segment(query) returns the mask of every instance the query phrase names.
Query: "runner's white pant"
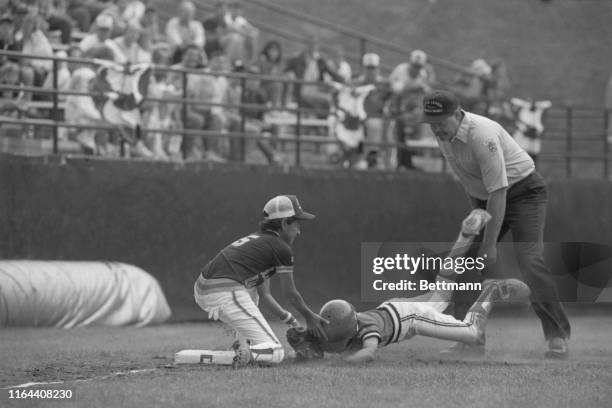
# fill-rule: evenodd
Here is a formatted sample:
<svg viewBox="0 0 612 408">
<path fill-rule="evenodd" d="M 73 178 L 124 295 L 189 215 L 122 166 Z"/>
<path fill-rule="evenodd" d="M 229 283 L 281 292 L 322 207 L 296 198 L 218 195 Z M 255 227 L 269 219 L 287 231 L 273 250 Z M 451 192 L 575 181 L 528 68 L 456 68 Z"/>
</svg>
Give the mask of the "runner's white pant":
<svg viewBox="0 0 612 408">
<path fill-rule="evenodd" d="M 281 343 L 261 313 L 257 305 L 258 301 L 258 295 L 256 289 L 248 290 L 237 282 L 226 279 L 209 279 L 203 282 L 199 279 L 194 288 L 194 295 L 196 303 L 208 314 L 210 319 L 220 320 L 236 331 L 241 339 L 250 341 L 251 350 L 256 349 L 258 345 L 270 345 L 274 350 L 274 357 L 270 361 L 274 363 L 282 361 L 284 353 Z"/>
<path fill-rule="evenodd" d="M 414 336 L 418 335 L 468 343 L 477 343 L 480 339 L 479 331 L 474 321 L 472 313 L 468 313 L 464 321 L 458 321 L 453 316 L 441 313 L 448 305 L 448 301 L 415 301 L 415 298 L 407 299 L 395 298 L 381 304 L 378 308 L 387 310 L 392 317 L 394 332 L 390 342 L 397 342 L 409 339 Z"/>
</svg>

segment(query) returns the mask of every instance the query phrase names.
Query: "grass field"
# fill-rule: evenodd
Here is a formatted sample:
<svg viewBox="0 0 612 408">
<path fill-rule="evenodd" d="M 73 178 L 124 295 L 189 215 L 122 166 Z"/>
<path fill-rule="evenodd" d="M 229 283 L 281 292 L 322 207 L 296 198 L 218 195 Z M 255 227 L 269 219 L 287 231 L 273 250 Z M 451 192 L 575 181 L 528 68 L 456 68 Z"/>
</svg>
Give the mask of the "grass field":
<svg viewBox="0 0 612 408">
<path fill-rule="evenodd" d="M 574 317 L 570 359 L 566 361 L 549 361 L 542 358 L 545 345 L 541 337 L 538 321 L 534 318 L 494 317 L 488 326 L 486 358 L 466 361 L 442 361 L 437 354 L 446 342 L 419 337 L 381 350 L 378 361 L 363 367 L 348 366 L 333 356 L 319 362 L 298 364 L 288 360 L 278 367 L 233 369 L 194 366 L 171 367 L 173 352 L 186 348 L 210 348 L 227 346 L 229 339 L 224 336 L 221 326 L 214 324 L 180 324 L 138 329 L 124 328 L 90 328 L 73 330 L 41 329 L 3 329 L 0 333 L 0 406 L 30 407 L 34 406 L 141 407 L 445 407 L 609 407 L 612 378 L 612 319 L 608 316 Z M 62 384 L 34 386 L 34 389 L 71 389 L 74 395 L 70 401 L 26 400 L 9 399 L 8 387 L 26 382 L 66 381 Z"/>
</svg>

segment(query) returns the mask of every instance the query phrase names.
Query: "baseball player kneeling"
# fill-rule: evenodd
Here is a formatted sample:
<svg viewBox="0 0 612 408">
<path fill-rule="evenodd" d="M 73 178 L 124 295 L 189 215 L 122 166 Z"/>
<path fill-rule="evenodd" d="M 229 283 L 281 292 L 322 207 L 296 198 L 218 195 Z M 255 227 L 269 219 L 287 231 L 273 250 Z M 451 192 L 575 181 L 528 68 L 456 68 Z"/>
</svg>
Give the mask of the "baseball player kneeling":
<svg viewBox="0 0 612 408">
<path fill-rule="evenodd" d="M 441 312 L 448 306 L 452 291 L 435 291 L 425 295 L 418 299 L 392 299 L 383 303 L 375 309 L 357 313 L 352 304 L 340 299 L 329 301 L 321 308 L 320 315 L 331 323 L 324 327 L 328 340 L 317 339 L 298 329 L 290 329 L 287 334 L 289 343 L 295 348 L 297 357 L 301 359 L 319 358 L 323 356 L 323 352 L 336 353 L 349 352 L 343 359 L 352 363 L 369 362 L 373 360 L 378 348 L 409 339 L 416 335 L 421 335 L 445 340 L 458 341 L 470 344 L 484 344 L 486 321 L 494 303 L 500 300 L 527 299 L 530 293 L 528 286 L 519 279 L 488 279 L 483 282 L 483 289 L 479 297 L 469 310 L 464 320 L 460 321 Z M 439 277 L 438 280 L 452 280 Z"/>
<path fill-rule="evenodd" d="M 203 269 L 194 286 L 194 293 L 197 304 L 214 320 L 220 320 L 232 328 L 238 335 L 239 344 L 229 351 L 213 350 L 182 350 L 175 355 L 175 363 L 202 363 L 238 366 L 251 363 L 278 364 L 284 359 L 283 347 L 258 308 L 259 298 L 279 318 L 292 327 L 300 327 L 296 318 L 279 304 L 270 293 L 269 278 L 278 274 L 283 295 L 305 319 L 309 335 L 315 338 L 325 338 L 323 327 L 328 322 L 310 309 L 295 286 L 293 276 L 293 255 L 291 245 L 299 234 L 301 221 L 315 219 L 314 215 L 306 212 L 302 209 L 295 195 L 282 195 L 270 199 L 264 207 L 260 230 L 239 239 L 222 249 Z"/>
</svg>

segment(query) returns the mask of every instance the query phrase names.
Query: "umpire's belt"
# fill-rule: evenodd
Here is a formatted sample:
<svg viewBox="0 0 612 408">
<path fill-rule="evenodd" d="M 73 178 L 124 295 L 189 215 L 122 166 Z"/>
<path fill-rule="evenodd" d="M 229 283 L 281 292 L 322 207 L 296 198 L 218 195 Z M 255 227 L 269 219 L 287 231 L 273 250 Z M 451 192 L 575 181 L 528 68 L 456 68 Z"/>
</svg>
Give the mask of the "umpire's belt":
<svg viewBox="0 0 612 408">
<path fill-rule="evenodd" d="M 198 294 L 239 290 L 245 290 L 245 286 L 234 280 L 226 278 L 216 278 L 208 279 L 204 278 L 200 275 L 195 284 L 195 289 Z"/>
</svg>

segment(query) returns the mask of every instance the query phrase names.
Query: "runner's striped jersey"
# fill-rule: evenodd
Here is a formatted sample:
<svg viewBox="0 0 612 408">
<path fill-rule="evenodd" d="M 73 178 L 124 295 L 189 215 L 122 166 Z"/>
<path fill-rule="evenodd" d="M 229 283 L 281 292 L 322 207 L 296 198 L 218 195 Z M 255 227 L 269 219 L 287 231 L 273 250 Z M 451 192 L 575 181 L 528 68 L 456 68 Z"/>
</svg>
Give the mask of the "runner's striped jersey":
<svg viewBox="0 0 612 408">
<path fill-rule="evenodd" d="M 204 279 L 227 278 L 244 284 L 248 289 L 259 285 L 276 273 L 288 273 L 293 272 L 293 253 L 290 245 L 286 242 L 274 231 L 267 230 L 250 234 L 235 241 L 221 250 L 213 259 L 204 266 L 201 275 Z"/>
<path fill-rule="evenodd" d="M 356 350 L 362 348 L 363 342 L 368 338 L 372 337 L 377 338 L 380 346 L 384 346 L 397 341 L 396 335 L 399 331 L 399 323 L 397 327 L 392 317 L 393 310 L 386 310 L 383 305 L 377 309 L 370 310 L 363 312 L 357 313 L 358 329 L 357 334 L 350 340 L 348 349 Z"/>
</svg>

